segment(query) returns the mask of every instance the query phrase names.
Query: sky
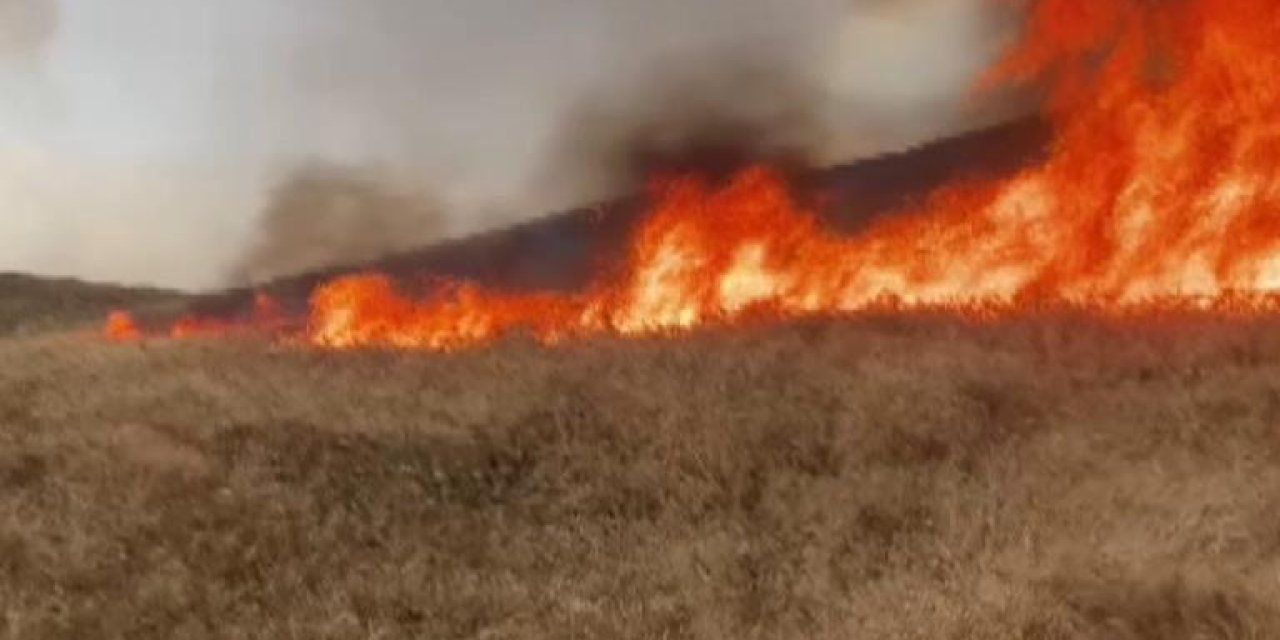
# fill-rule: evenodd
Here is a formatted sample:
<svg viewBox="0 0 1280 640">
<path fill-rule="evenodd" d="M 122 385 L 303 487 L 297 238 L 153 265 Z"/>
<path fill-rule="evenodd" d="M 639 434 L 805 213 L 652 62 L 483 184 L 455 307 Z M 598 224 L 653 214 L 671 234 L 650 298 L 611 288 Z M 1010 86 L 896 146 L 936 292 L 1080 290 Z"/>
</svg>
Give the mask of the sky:
<svg viewBox="0 0 1280 640">
<path fill-rule="evenodd" d="M 814 78 L 823 90 L 823 113 L 840 132 L 823 151 L 831 162 L 909 145 L 964 125 L 972 115 L 969 86 L 1002 43 L 978 0 L 218 0 L 0 0 L 0 270 L 199 289 L 218 287 L 254 237 L 268 190 L 299 164 L 318 160 L 382 169 L 399 180 L 426 185 L 448 205 L 450 234 L 459 235 L 571 205 L 581 193 L 548 191 L 536 183 L 549 150 L 576 103 L 603 86 L 622 87 L 714 50 L 783 57 Z"/>
</svg>

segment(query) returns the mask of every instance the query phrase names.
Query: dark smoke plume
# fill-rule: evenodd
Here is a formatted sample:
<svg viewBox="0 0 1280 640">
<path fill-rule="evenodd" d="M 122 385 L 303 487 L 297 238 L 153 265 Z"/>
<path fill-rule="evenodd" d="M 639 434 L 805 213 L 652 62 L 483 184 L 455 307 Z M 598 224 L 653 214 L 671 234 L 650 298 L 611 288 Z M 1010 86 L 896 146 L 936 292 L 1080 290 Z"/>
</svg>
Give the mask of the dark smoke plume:
<svg viewBox="0 0 1280 640">
<path fill-rule="evenodd" d="M 549 158 L 551 180 L 573 191 L 601 197 L 635 191 L 655 175 L 692 173 L 716 179 L 752 163 L 764 162 L 785 168 L 802 168 L 815 162 L 823 138 L 816 89 L 801 76 L 781 63 L 743 62 L 727 56 L 690 62 L 684 69 L 651 76 L 648 82 L 617 92 L 602 91 L 588 96 L 566 116 Z"/>
<path fill-rule="evenodd" d="M 951 93 L 964 90 L 966 71 L 980 71 L 988 54 L 979 47 L 982 38 L 994 41 L 1008 28 L 1001 22 L 1008 9 L 983 0 L 892 0 L 765 2 L 710 0 L 701 3 L 657 2 L 638 8 L 619 2 L 612 10 L 631 19 L 617 46 L 643 50 L 679 22 L 675 18 L 691 10 L 707 18 L 709 44 L 688 46 L 674 54 L 630 62 L 631 72 L 598 79 L 564 114 L 554 135 L 538 183 L 553 194 L 572 194 L 579 199 L 603 199 L 637 191 L 657 173 L 694 173 L 715 179 L 750 164 L 764 163 L 788 170 L 848 161 L 859 156 L 894 150 L 983 121 L 1004 119 L 981 100 L 965 109 Z"/>
<path fill-rule="evenodd" d="M 231 275 L 240 284 L 257 283 L 322 267 L 352 265 L 418 246 L 438 238 L 443 231 L 445 220 L 444 208 L 428 194 L 401 189 L 371 171 L 326 164 L 314 164 L 297 170 L 274 188 L 262 213 L 258 240 Z"/>
</svg>

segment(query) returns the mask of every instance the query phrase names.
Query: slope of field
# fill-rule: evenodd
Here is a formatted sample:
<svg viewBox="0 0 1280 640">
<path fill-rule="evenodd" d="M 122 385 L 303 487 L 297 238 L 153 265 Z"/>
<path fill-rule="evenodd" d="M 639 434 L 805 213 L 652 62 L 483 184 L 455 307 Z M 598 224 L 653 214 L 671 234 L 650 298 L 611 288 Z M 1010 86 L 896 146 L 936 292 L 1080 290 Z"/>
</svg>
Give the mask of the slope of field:
<svg viewBox="0 0 1280 640">
<path fill-rule="evenodd" d="M 1186 640 L 1280 638 L 1280 333 L 1274 323 L 1226 325 L 1198 319 L 1112 327 L 1077 319 L 1037 319 L 976 328 L 948 320 L 915 318 L 818 323 L 765 332 L 743 331 L 664 342 L 593 342 L 550 351 L 518 342 L 464 355 L 295 352 L 253 343 L 103 345 L 84 337 L 52 334 L 0 342 L 0 638 L 58 638 L 970 638 Z"/>
<path fill-rule="evenodd" d="M 516 291 L 581 290 L 609 271 L 618 268 L 639 222 L 648 214 L 651 203 L 644 197 L 631 197 L 593 207 L 537 217 L 520 224 L 387 257 L 366 264 L 339 265 L 273 281 L 260 287 L 293 313 L 304 312 L 311 292 L 322 282 L 353 271 L 375 271 L 396 277 L 402 286 L 413 289 L 427 276 L 468 280 L 499 289 Z M 797 195 L 814 202 L 823 223 L 843 232 L 854 233 L 881 216 L 890 215 L 919 201 L 941 185 L 968 178 L 1006 176 L 1042 157 L 1048 144 L 1048 126 L 1041 119 L 1029 118 L 970 132 L 884 156 L 863 159 L 847 165 L 814 170 L 792 176 Z M 198 315 L 231 316 L 253 312 L 254 291 L 243 289 L 215 293 L 193 300 L 192 310 Z"/>
<path fill-rule="evenodd" d="M 49 279 L 11 273 L 0 273 L 0 335 L 25 334 L 99 324 L 110 310 L 120 308 L 138 309 L 143 312 L 181 309 L 185 299 L 177 293 L 158 289 L 129 288 L 115 285 L 95 284 L 69 279 Z"/>
</svg>

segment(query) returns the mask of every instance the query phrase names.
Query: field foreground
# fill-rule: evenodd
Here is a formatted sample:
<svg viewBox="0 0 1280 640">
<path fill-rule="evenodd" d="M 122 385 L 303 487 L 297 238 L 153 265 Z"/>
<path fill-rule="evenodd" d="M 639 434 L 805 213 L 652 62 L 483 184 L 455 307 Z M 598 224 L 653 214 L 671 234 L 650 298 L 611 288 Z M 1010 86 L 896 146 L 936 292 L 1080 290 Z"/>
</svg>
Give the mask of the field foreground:
<svg viewBox="0 0 1280 640">
<path fill-rule="evenodd" d="M 1057 318 L 975 327 L 938 319 L 833 322 L 659 342 L 597 342 L 549 350 L 517 342 L 463 355 L 296 352 L 253 343 L 106 345 L 82 333 L 0 338 L 0 634 L 6 638 L 1014 638 L 1224 639 L 1280 636 L 1280 325 L 1171 321 L 1139 328 Z"/>
</svg>

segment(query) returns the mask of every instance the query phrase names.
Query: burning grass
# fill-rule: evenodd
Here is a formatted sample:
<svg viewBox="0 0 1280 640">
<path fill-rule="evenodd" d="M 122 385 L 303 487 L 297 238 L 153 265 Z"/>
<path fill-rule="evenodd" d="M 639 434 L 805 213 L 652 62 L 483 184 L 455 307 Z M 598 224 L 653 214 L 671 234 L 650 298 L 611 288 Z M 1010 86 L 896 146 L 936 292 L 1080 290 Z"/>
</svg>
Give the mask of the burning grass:
<svg viewBox="0 0 1280 640">
<path fill-rule="evenodd" d="M 0 581 L 0 628 L 14 638 L 478 638 L 1134 638 L 1271 638 L 1280 636 L 1280 389 L 1280 333 L 1272 320 L 1164 319 L 1135 324 L 1049 317 L 972 326 L 950 318 L 899 317 L 704 334 L 673 340 L 591 340 L 549 350 L 521 341 L 455 355 L 310 352 L 229 340 L 106 346 L 58 335 L 0 342 Z"/>
<path fill-rule="evenodd" d="M 991 84 L 1041 80 L 1048 96 L 1043 115 L 1054 123 L 1052 141 L 1045 159 L 1003 178 L 962 178 L 942 185 L 922 200 L 847 236 L 825 229 L 806 201 L 820 201 L 768 167 L 746 168 L 727 182 L 691 175 L 655 176 L 647 215 L 616 264 L 578 293 L 491 290 L 473 282 L 458 283 L 424 298 L 404 293 L 387 274 L 353 274 L 325 283 L 313 291 L 308 316 L 291 320 L 299 329 L 290 339 L 326 348 L 385 347 L 447 351 L 482 346 L 522 331 L 548 344 L 600 336 L 642 336 L 738 326 L 754 317 L 780 324 L 800 317 L 867 312 L 889 302 L 906 309 L 1004 310 L 1017 314 L 1033 306 L 1089 307 L 1105 315 L 1162 309 L 1162 300 L 1275 315 L 1280 286 L 1280 181 L 1280 131 L 1274 120 L 1280 105 L 1280 56 L 1273 44 L 1280 33 L 1280 12 L 1274 0 L 1105 0 L 1083 10 L 1077 0 L 1032 0 L 1025 36 L 987 76 Z"/>
<path fill-rule="evenodd" d="M 286 318 L 266 299 L 252 320 L 187 319 L 174 334 L 194 342 L 140 341 L 118 347 L 59 337 L 0 343 L 0 480 L 0 617 L 10 637 L 631 638 L 1118 638 L 1176 640 L 1280 638 L 1280 380 L 1278 187 L 1276 4 L 1270 0 L 1109 1 L 1084 11 L 1076 0 L 1033 1 L 1027 40 L 1007 57 L 993 78 L 1050 77 L 1055 136 L 1047 160 L 1003 180 L 946 184 L 918 206 L 845 238 L 822 229 L 777 174 L 755 168 L 720 186 L 684 177 L 661 186 L 621 268 L 580 293 L 501 293 L 465 283 L 427 300 L 410 299 L 383 275 L 344 277 L 316 289 L 307 318 Z M 246 339 L 302 326 L 289 342 L 332 348 L 492 349 L 447 355 L 282 348 Z M 998 310 L 977 324 L 919 313 L 920 309 Z M 1088 318 L 1032 312 L 1073 305 L 1099 311 Z M 137 324 L 113 315 L 117 337 L 138 338 Z M 884 299 L 897 300 L 897 317 L 870 317 Z M 817 316 L 858 314 L 834 323 Z"/>
</svg>

